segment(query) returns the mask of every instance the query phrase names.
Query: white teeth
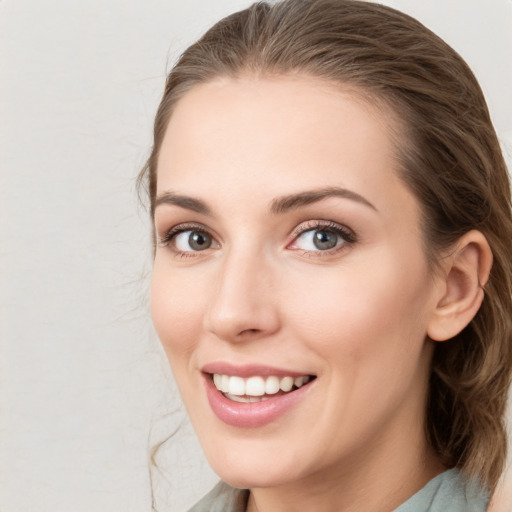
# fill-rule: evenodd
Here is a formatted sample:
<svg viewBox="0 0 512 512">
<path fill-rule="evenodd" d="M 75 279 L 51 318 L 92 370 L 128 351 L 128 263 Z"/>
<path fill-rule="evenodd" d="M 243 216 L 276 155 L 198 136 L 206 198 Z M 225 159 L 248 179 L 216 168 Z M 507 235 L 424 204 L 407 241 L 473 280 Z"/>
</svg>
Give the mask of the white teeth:
<svg viewBox="0 0 512 512">
<path fill-rule="evenodd" d="M 302 377 L 297 377 L 294 381 L 294 383 L 296 387 L 301 387 L 303 385 L 304 381 L 304 376 L 300 376 Z"/>
<path fill-rule="evenodd" d="M 280 387 L 280 382 L 278 377 L 273 376 L 266 378 L 265 387 L 265 393 L 268 394 L 275 394 L 279 391 Z"/>
<path fill-rule="evenodd" d="M 291 391 L 294 386 L 298 388 L 310 381 L 310 377 L 306 375 L 298 377 L 287 376 L 280 378 L 276 376 L 270 376 L 266 378 L 259 376 L 255 376 L 245 379 L 241 377 L 217 374 L 213 374 L 213 380 L 214 384 L 217 389 L 225 394 L 231 399 L 235 401 L 252 402 L 260 401 L 265 398 L 265 395 L 274 395 L 280 391 L 287 392 Z"/>
<path fill-rule="evenodd" d="M 222 374 L 221 379 L 220 387 L 218 387 L 219 390 L 226 393 L 229 391 L 229 376 L 225 375 L 223 375 Z"/>
<path fill-rule="evenodd" d="M 270 397 L 261 396 L 255 397 L 257 396 L 241 396 L 226 394 L 225 396 L 231 400 L 236 402 L 247 403 L 252 403 L 264 401 L 268 399 Z"/>
<path fill-rule="evenodd" d="M 294 384 L 294 380 L 292 377 L 286 376 L 288 377 L 283 377 L 280 382 L 280 389 L 285 392 L 287 392 L 291 390 Z"/>
<path fill-rule="evenodd" d="M 245 391 L 245 382 L 243 378 L 235 376 L 231 376 L 229 379 L 229 384 L 228 393 L 232 395 L 239 395 L 241 396 L 246 394 Z"/>
<path fill-rule="evenodd" d="M 245 394 L 251 396 L 261 396 L 265 394 L 265 382 L 263 378 L 255 376 L 257 377 L 252 377 L 248 379 L 245 384 Z"/>
</svg>

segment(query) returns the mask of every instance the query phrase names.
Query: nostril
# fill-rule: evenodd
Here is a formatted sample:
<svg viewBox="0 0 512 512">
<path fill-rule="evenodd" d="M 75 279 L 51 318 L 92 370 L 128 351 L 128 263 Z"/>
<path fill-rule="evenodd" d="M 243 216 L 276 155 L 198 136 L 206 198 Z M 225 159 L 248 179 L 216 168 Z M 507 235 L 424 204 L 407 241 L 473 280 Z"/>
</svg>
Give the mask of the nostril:
<svg viewBox="0 0 512 512">
<path fill-rule="evenodd" d="M 239 332 L 237 336 L 237 337 L 242 338 L 246 336 L 256 335 L 262 331 L 260 329 L 252 328 L 249 329 L 245 329 Z"/>
</svg>

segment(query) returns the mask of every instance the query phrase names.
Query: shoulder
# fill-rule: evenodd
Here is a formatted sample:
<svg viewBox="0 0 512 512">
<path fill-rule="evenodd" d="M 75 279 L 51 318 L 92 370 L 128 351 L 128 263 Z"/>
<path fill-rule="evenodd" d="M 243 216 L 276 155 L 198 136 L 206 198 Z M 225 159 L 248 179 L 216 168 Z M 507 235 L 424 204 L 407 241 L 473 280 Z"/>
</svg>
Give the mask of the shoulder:
<svg viewBox="0 0 512 512">
<path fill-rule="evenodd" d="M 456 469 L 451 469 L 439 475 L 430 481 L 426 486 L 395 510 L 395 512 L 485 512 L 489 499 L 489 493 L 476 482 L 469 479 L 460 471 Z"/>
<path fill-rule="evenodd" d="M 249 491 L 247 490 L 234 488 L 223 482 L 219 482 L 214 488 L 187 512 L 245 512 L 249 495 Z"/>
</svg>

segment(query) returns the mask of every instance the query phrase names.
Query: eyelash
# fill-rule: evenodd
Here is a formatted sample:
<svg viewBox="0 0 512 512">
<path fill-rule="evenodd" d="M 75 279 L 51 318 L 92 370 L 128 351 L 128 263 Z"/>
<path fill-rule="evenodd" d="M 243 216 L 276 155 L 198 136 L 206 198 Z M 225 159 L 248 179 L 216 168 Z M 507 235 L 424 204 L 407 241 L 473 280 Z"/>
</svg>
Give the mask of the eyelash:
<svg viewBox="0 0 512 512">
<path fill-rule="evenodd" d="M 178 256 L 182 258 L 193 257 L 196 255 L 194 251 L 180 251 L 172 246 L 172 243 L 177 236 L 182 233 L 188 231 L 192 231 L 205 234 L 212 236 L 207 229 L 203 226 L 199 224 L 181 224 L 176 226 L 175 226 L 166 232 L 162 237 L 158 239 L 158 244 L 163 247 L 168 247 Z"/>
<path fill-rule="evenodd" d="M 310 251 L 302 249 L 293 249 L 297 251 L 301 251 L 304 256 L 313 257 L 321 257 L 335 254 L 346 249 L 357 242 L 356 234 L 350 229 L 332 221 L 325 221 L 315 220 L 300 224 L 291 234 L 291 242 L 287 242 L 287 248 L 302 235 L 309 231 L 328 231 L 340 236 L 343 241 L 341 245 L 322 251 Z M 174 253 L 180 258 L 195 257 L 202 251 L 180 251 L 172 246 L 174 239 L 180 234 L 187 231 L 192 231 L 205 234 L 214 238 L 208 230 L 203 226 L 199 224 L 180 224 L 167 231 L 163 236 L 158 239 L 158 245 L 171 248 Z"/>
<path fill-rule="evenodd" d="M 339 236 L 343 242 L 342 244 L 331 249 L 314 251 L 309 251 L 302 249 L 294 249 L 298 251 L 301 251 L 303 256 L 315 258 L 327 257 L 346 250 L 358 241 L 354 231 L 342 225 L 332 221 L 325 221 L 315 220 L 301 224 L 291 233 L 292 243 L 296 241 L 300 236 L 309 231 L 325 231 L 333 233 Z"/>
</svg>

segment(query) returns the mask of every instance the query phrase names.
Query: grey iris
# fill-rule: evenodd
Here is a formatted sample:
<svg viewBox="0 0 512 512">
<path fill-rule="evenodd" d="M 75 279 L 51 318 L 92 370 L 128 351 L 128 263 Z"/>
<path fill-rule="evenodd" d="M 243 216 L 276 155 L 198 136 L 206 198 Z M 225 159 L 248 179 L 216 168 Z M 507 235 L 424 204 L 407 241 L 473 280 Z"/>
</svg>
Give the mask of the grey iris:
<svg viewBox="0 0 512 512">
<path fill-rule="evenodd" d="M 338 239 L 338 235 L 334 233 L 327 231 L 315 231 L 313 237 L 313 242 L 316 248 L 320 250 L 327 250 L 335 247 L 337 243 Z"/>
<path fill-rule="evenodd" d="M 194 231 L 190 234 L 188 242 L 190 247 L 194 250 L 197 251 L 205 250 L 211 246 L 212 240 L 208 234 L 200 232 Z"/>
</svg>

